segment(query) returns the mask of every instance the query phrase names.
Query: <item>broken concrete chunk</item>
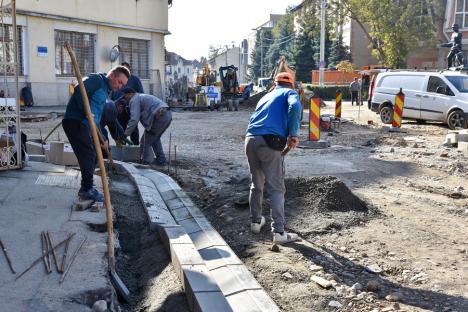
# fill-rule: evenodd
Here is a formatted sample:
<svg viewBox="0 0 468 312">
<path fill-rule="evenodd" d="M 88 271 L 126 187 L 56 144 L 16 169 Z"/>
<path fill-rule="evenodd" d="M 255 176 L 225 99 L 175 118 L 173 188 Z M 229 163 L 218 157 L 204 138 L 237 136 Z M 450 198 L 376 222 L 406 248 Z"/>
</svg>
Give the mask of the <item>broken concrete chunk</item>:
<svg viewBox="0 0 468 312">
<path fill-rule="evenodd" d="M 332 285 L 333 284 L 329 281 L 323 278 L 316 275 L 314 275 L 311 277 L 311 281 L 313 281 L 322 287 L 327 289 L 331 287 Z"/>
</svg>

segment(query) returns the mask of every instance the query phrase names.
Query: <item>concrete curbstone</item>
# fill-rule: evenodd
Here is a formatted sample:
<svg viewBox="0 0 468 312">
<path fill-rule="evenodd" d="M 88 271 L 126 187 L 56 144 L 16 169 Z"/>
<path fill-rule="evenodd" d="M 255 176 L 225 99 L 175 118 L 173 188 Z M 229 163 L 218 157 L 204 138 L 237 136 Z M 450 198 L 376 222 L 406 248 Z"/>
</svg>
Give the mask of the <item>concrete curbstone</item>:
<svg viewBox="0 0 468 312">
<path fill-rule="evenodd" d="M 199 292 L 195 294 L 195 305 L 193 311 L 196 312 L 230 312 L 234 311 L 230 306 L 224 295 L 220 292 Z"/>
<path fill-rule="evenodd" d="M 196 221 L 195 219 L 191 218 L 184 220 L 179 222 L 180 225 L 184 227 L 185 230 L 189 235 L 193 233 L 203 231 L 203 230 L 200 226 Z"/>
<path fill-rule="evenodd" d="M 174 210 L 180 208 L 185 207 L 185 205 L 182 200 L 178 198 L 176 198 L 166 201 L 166 204 L 169 209 Z"/>
<path fill-rule="evenodd" d="M 199 250 L 200 255 L 205 262 L 209 270 L 213 270 L 227 265 L 241 265 L 244 263 L 235 255 L 234 251 L 225 244 L 223 245 L 218 245 L 212 246 Z M 254 278 L 251 276 L 250 274 L 250 278 Z"/>
<path fill-rule="evenodd" d="M 158 232 L 160 237 L 168 252 L 170 253 L 170 244 L 193 244 L 193 242 L 185 231 L 182 226 L 178 225 L 162 225 L 158 227 Z"/>
<path fill-rule="evenodd" d="M 227 243 L 224 240 L 214 229 L 212 230 L 201 230 L 203 231 L 191 233 L 189 235 L 192 240 L 197 248 L 200 252 L 204 249 L 215 246 L 223 246 L 227 247 Z"/>
<path fill-rule="evenodd" d="M 189 211 L 184 207 L 183 208 L 174 210 L 171 211 L 174 218 L 174 219 L 178 222 L 192 218 L 192 217 Z"/>
<path fill-rule="evenodd" d="M 254 299 L 261 311 L 281 312 L 280 311 L 280 310 L 275 303 L 268 295 L 263 289 L 259 290 L 248 290 L 247 292 L 250 296 L 250 297 Z"/>
<path fill-rule="evenodd" d="M 242 291 L 242 292 L 230 294 L 231 295 L 227 295 L 223 292 L 226 296 L 226 299 L 234 311 L 239 312 L 262 312 L 266 310 L 261 310 L 259 306 L 257 305 L 255 300 L 250 295 L 247 291 Z M 272 311 L 272 309 L 269 309 L 265 311 Z"/>
<path fill-rule="evenodd" d="M 183 281 L 183 277 L 182 266 L 187 265 L 206 265 L 197 250 L 193 244 L 170 244 L 170 249 L 171 259 L 173 263 L 174 268 L 180 280 Z"/>
</svg>

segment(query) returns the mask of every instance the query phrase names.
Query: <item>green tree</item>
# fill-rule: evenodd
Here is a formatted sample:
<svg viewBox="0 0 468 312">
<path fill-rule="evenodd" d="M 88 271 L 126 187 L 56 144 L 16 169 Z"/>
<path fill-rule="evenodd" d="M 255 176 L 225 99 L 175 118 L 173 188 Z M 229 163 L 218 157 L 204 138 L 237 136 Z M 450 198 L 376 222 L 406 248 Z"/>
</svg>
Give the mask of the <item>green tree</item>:
<svg viewBox="0 0 468 312">
<path fill-rule="evenodd" d="M 317 57 L 317 43 L 319 46 L 320 30 L 320 19 L 316 19 L 319 13 L 319 7 L 316 2 L 306 2 L 298 17 L 299 31 L 294 46 L 294 61 L 296 68 L 296 81 L 311 81 L 311 70 L 317 68 L 319 59 Z"/>
<path fill-rule="evenodd" d="M 364 31 L 369 40 L 373 55 L 378 59 L 380 63 L 389 67 L 398 68 L 406 66 L 405 61 L 406 57 L 410 51 L 419 46 L 434 44 L 435 38 L 435 26 L 440 24 L 444 17 L 440 14 L 446 10 L 441 10 L 445 1 L 441 0 L 423 0 L 419 1 L 409 0 L 331 0 L 330 6 L 335 13 L 339 11 L 347 17 L 352 19 L 357 22 Z"/>
<path fill-rule="evenodd" d="M 266 56 L 266 65 L 267 73 L 271 73 L 281 55 L 286 57 L 286 62 L 290 65 L 294 65 L 294 41 L 296 36 L 294 30 L 294 16 L 292 12 L 288 9 L 285 14 L 280 20 L 276 26 L 272 29 L 273 37 L 273 41 L 270 47 Z"/>
<path fill-rule="evenodd" d="M 349 46 L 345 45 L 343 42 L 343 37 L 342 32 L 338 32 L 337 34 L 337 38 L 334 39 L 331 44 L 330 49 L 330 54 L 328 60 L 328 68 L 335 68 L 337 64 L 341 62 L 342 61 L 351 61 L 351 55 L 349 50 Z"/>
<path fill-rule="evenodd" d="M 268 28 L 263 28 L 257 31 L 256 36 L 255 46 L 253 50 L 251 55 L 252 63 L 249 67 L 249 75 L 254 81 L 261 77 L 262 77 L 261 69 L 261 65 L 263 61 L 263 76 L 270 74 L 266 70 L 266 56 L 272 43 L 273 35 L 272 30 Z M 263 49 L 263 57 L 262 54 L 262 47 Z"/>
</svg>

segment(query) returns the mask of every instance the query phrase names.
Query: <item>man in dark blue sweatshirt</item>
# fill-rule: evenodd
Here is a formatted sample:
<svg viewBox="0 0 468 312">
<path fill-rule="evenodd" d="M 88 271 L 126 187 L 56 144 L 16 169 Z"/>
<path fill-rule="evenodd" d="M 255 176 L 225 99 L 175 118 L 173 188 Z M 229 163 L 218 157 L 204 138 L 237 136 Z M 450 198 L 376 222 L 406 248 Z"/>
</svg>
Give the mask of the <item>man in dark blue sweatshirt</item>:
<svg viewBox="0 0 468 312">
<path fill-rule="evenodd" d="M 103 202 L 103 195 L 94 188 L 93 183 L 93 175 L 97 158 L 88 121 L 86 117 L 82 96 L 79 88 L 75 88 L 75 92 L 71 97 L 68 103 L 62 125 L 79 163 L 82 177 L 81 186 L 78 195 L 81 199 L 89 199 L 100 202 Z M 106 74 L 100 73 L 91 74 L 83 80 L 96 127 L 99 127 L 106 100 L 111 90 L 116 91 L 123 87 L 127 82 L 130 75 L 129 70 L 122 66 L 117 66 Z"/>
<path fill-rule="evenodd" d="M 121 65 L 127 68 L 131 74 L 125 87 L 125 88 L 129 88 L 133 89 L 137 93 L 144 93 L 143 86 L 140 79 L 136 75 L 132 74 L 130 64 L 127 62 L 122 62 Z M 118 122 L 122 125 L 123 129 L 127 129 L 126 128 L 130 119 L 130 110 L 128 102 L 124 102 L 124 109 L 118 115 Z M 130 138 L 134 145 L 139 145 L 139 130 L 137 126 L 131 134 Z M 122 98 L 123 94 L 122 89 L 111 93 L 111 98 L 114 102 Z"/>
<path fill-rule="evenodd" d="M 296 148 L 299 141 L 301 106 L 297 92 L 293 90 L 294 82 L 291 74 L 283 72 L 275 77 L 276 88 L 260 99 L 248 125 L 245 143 L 245 151 L 248 161 L 252 181 L 249 199 L 251 219 L 251 231 L 258 234 L 265 223 L 265 218 L 262 214 L 262 206 L 263 192 L 265 185 L 270 196 L 273 239 L 274 243 L 281 244 L 297 240 L 298 235 L 285 232 L 284 199 L 285 190 L 283 161 L 281 152 L 286 146 L 290 149 Z"/>
</svg>

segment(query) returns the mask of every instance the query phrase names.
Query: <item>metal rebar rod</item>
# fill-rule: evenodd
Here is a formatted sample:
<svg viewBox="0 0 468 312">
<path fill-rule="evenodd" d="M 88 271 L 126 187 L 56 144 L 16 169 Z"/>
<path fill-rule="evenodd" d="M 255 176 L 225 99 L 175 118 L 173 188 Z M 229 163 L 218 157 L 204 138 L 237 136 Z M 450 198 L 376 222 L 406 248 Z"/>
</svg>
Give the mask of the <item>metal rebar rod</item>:
<svg viewBox="0 0 468 312">
<path fill-rule="evenodd" d="M 32 264 L 19 275 L 14 279 L 17 280 L 25 274 L 31 269 L 38 263 L 47 255 L 43 253 L 41 256 L 34 260 Z M 73 233 L 69 235 L 69 237 L 62 241 L 56 245 L 55 245 L 53 249 L 55 249 L 59 247 L 65 243 L 71 240 L 71 238 L 76 234 L 74 233 Z"/>
<path fill-rule="evenodd" d="M 48 267 L 47 258 L 48 253 L 46 247 L 46 242 L 45 242 L 43 233 L 42 231 L 40 235 L 41 239 L 41 244 L 42 254 L 43 254 L 42 258 L 44 265 L 46 273 L 51 273 L 49 272 L 50 268 Z"/>
<path fill-rule="evenodd" d="M 58 273 L 61 273 L 58 263 L 57 257 L 55 251 L 52 247 L 53 246 L 53 242 L 52 237 L 49 231 L 47 231 L 46 234 L 47 240 L 48 238 L 49 247 L 52 251 L 53 261 L 56 269 Z"/>
<path fill-rule="evenodd" d="M 87 237 L 85 237 L 73 254 L 67 267 L 65 271 L 63 272 L 59 282 L 60 284 L 63 283 L 63 282 L 69 271 L 73 263 L 77 256 L 77 255 L 84 244 L 87 240 Z"/>
<path fill-rule="evenodd" d="M 12 264 L 11 260 L 7 252 L 7 250 L 2 240 L 0 238 L 0 246 L 3 252 L 8 264 L 10 269 L 13 274 L 16 274 L 16 272 L 13 267 Z"/>
<path fill-rule="evenodd" d="M 171 150 L 172 138 L 172 134 L 170 131 L 169 146 L 169 155 L 168 168 L 167 172 L 169 176 L 170 173 L 171 157 Z"/>
<path fill-rule="evenodd" d="M 42 232 L 43 240 L 45 245 L 45 249 L 47 256 L 46 255 L 47 267 L 47 272 L 48 274 L 52 273 L 52 267 L 51 263 L 50 254 L 51 248 L 49 248 L 49 244 L 47 239 L 46 232 L 44 231 Z"/>
<path fill-rule="evenodd" d="M 174 159 L 175 173 L 176 178 L 177 176 L 177 145 L 175 145 L 174 148 Z"/>
<path fill-rule="evenodd" d="M 65 269 L 66 258 L 67 256 L 70 240 L 68 240 L 65 245 L 65 246 L 62 258 L 61 266 L 60 270 L 62 274 L 63 273 Z"/>
</svg>

